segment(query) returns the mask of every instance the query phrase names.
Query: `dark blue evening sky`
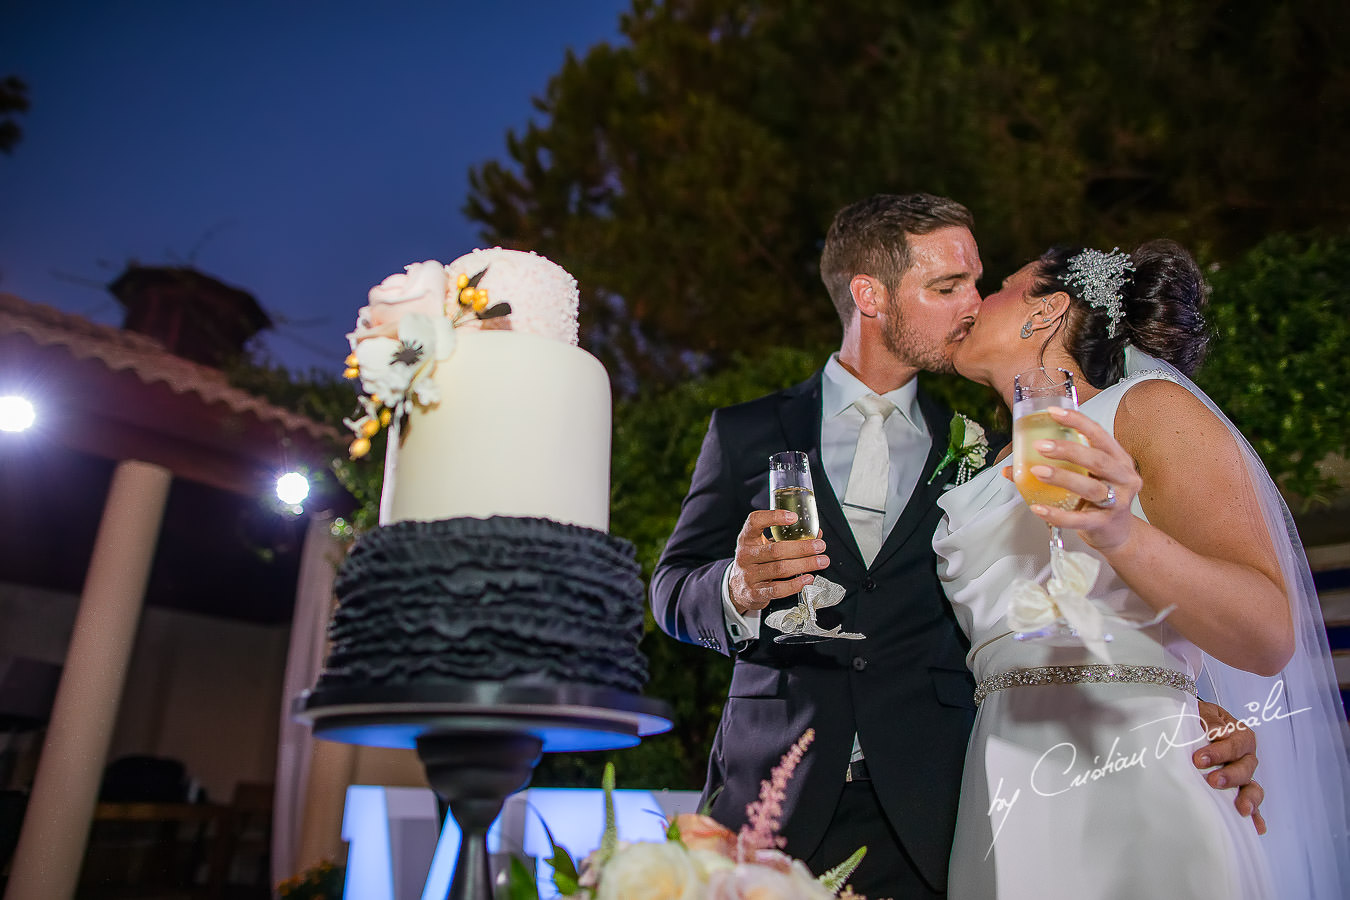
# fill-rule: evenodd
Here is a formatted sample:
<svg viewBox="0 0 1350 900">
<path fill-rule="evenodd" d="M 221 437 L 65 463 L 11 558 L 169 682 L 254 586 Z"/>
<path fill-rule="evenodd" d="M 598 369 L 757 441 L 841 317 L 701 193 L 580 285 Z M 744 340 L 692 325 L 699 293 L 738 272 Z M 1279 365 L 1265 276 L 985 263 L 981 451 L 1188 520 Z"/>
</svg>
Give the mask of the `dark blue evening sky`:
<svg viewBox="0 0 1350 900">
<path fill-rule="evenodd" d="M 254 294 L 279 324 L 264 344 L 267 355 L 295 369 L 340 368 L 349 329 L 369 287 L 407 263 L 434 257 L 446 262 L 479 244 L 475 228 L 462 215 L 469 166 L 505 155 L 505 132 L 524 127 L 568 48 L 580 54 L 599 41 L 619 41 L 619 19 L 629 0 L 486 0 L 480 3 L 319 0 L 8 0 L 0 5 L 0 77 L 14 73 L 28 83 L 32 110 L 19 119 L 25 135 L 12 156 L 0 156 L 0 290 L 110 324 L 120 324 L 120 308 L 104 288 L 131 259 L 144 264 L 192 264 Z"/>
</svg>

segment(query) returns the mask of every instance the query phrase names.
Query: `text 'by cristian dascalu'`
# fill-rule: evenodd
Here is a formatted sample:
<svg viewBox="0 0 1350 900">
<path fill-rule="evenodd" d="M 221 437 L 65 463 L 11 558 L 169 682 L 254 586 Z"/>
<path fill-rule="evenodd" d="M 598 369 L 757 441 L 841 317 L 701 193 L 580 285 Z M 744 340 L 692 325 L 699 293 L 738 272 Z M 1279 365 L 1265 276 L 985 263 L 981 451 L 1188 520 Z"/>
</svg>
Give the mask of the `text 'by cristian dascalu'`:
<svg viewBox="0 0 1350 900">
<path fill-rule="evenodd" d="M 1031 791 L 1041 797 L 1054 797 L 1134 768 L 1147 768 L 1149 762 L 1158 760 L 1171 751 L 1188 748 L 1230 735 L 1239 728 L 1253 729 L 1308 711 L 1309 707 L 1287 711 L 1284 707 L 1284 683 L 1281 678 L 1273 684 L 1265 701 L 1246 703 L 1247 716 L 1218 727 L 1202 731 L 1196 736 L 1187 736 L 1184 732 L 1187 721 L 1201 722 L 1199 716 L 1187 709 L 1131 727 L 1127 733 L 1136 733 L 1151 727 L 1159 727 L 1156 740 L 1150 745 L 1147 739 L 1121 750 L 1122 736 L 1116 736 L 1105 754 L 1094 755 L 1088 767 L 1080 766 L 1080 750 L 1072 741 L 1058 742 L 1041 754 L 1032 767 L 1027 780 Z M 1009 795 L 1004 793 L 1005 778 L 1000 777 L 987 812 L 993 822 L 994 833 L 986 859 L 1022 793 L 1022 787 L 1015 788 Z"/>
</svg>

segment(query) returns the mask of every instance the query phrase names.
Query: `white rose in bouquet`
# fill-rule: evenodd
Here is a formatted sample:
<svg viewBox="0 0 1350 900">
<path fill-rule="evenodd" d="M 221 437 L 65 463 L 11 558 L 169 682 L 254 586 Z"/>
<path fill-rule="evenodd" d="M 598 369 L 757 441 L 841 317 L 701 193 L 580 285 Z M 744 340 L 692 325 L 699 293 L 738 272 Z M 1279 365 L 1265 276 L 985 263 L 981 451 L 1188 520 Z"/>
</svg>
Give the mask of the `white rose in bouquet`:
<svg viewBox="0 0 1350 900">
<path fill-rule="evenodd" d="M 693 862 L 685 848 L 676 842 L 641 842 L 621 847 L 606 864 L 596 892 L 596 900 L 698 900 L 702 894 L 702 886 Z"/>
</svg>

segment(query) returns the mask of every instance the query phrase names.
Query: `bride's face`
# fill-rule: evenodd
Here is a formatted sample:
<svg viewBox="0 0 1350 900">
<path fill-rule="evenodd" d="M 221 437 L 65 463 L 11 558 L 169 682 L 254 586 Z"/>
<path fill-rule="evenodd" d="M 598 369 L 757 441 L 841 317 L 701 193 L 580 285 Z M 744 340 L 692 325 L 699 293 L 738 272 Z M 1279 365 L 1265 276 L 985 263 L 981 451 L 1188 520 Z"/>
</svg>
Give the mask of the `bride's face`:
<svg viewBox="0 0 1350 900">
<path fill-rule="evenodd" d="M 955 368 L 962 376 L 988 385 L 994 373 L 1000 373 L 1014 363 L 1020 366 L 1022 357 L 1041 345 L 1039 340 L 1022 340 L 1019 335 L 1022 328 L 1036 309 L 1038 298 L 1031 295 L 1037 272 L 1037 264 L 1033 261 L 1004 279 L 999 290 L 985 297 L 976 320 L 965 340 L 957 346 L 953 358 Z"/>
</svg>

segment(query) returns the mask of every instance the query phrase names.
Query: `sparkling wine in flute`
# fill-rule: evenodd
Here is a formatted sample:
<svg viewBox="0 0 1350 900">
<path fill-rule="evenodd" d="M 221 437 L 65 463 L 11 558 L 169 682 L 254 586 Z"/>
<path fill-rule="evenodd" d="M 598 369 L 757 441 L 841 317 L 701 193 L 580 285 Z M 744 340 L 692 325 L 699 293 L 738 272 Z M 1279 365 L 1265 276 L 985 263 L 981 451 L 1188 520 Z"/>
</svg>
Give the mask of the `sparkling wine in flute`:
<svg viewBox="0 0 1350 900">
<path fill-rule="evenodd" d="M 798 451 L 783 451 L 769 456 L 769 483 L 771 508 L 791 511 L 797 515 L 797 521 L 790 525 L 770 527 L 770 534 L 774 541 L 806 540 L 815 538 L 819 530 L 819 521 L 807 453 Z"/>
<path fill-rule="evenodd" d="M 806 540 L 815 538 L 820 529 L 818 516 L 814 494 L 811 488 L 796 486 L 774 488 L 772 496 L 771 508 L 777 510 L 787 510 L 797 514 L 797 521 L 791 525 L 779 526 L 771 526 L 770 531 L 774 541 Z"/>
<path fill-rule="evenodd" d="M 1086 440 L 1081 433 L 1056 421 L 1047 410 L 1047 406 L 1037 411 L 1022 413 L 1014 412 L 1013 451 L 1014 483 L 1028 505 L 1039 504 L 1068 510 L 1075 509 L 1080 501 L 1080 497 L 1064 488 L 1043 482 L 1030 473 L 1031 466 L 1044 465 L 1082 474 L 1087 471 L 1082 467 L 1063 460 L 1044 457 L 1035 447 L 1036 442 L 1043 440 L 1074 441 L 1086 445 Z M 1033 401 L 1021 401 L 1029 404 Z"/>
</svg>

